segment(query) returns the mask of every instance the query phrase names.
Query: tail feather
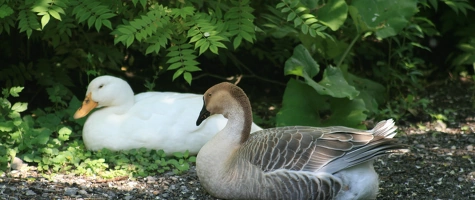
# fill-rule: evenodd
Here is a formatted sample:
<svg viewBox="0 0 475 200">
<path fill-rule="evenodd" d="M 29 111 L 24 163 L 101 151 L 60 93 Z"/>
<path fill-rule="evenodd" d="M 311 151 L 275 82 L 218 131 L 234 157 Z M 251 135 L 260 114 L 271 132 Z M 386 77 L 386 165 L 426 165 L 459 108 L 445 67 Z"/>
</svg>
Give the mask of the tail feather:
<svg viewBox="0 0 475 200">
<path fill-rule="evenodd" d="M 397 125 L 396 127 L 393 119 L 387 119 L 389 120 L 385 120 L 378 123 L 371 131 L 372 132 L 374 136 L 383 136 L 386 138 L 393 138 L 396 134 Z"/>
</svg>

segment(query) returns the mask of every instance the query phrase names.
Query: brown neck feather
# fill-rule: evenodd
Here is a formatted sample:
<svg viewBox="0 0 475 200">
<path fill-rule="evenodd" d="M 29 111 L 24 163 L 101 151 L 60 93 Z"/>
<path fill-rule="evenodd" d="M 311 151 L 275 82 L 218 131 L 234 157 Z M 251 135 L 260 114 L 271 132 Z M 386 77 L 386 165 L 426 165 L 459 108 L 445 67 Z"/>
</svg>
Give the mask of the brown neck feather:
<svg viewBox="0 0 475 200">
<path fill-rule="evenodd" d="M 235 98 L 238 101 L 244 112 L 244 122 L 242 131 L 242 135 L 240 143 L 242 144 L 242 143 L 246 142 L 250 135 L 251 128 L 253 120 L 252 115 L 252 109 L 249 100 L 244 91 L 240 88 L 234 85 L 231 88 L 230 93 L 234 99 Z"/>
</svg>

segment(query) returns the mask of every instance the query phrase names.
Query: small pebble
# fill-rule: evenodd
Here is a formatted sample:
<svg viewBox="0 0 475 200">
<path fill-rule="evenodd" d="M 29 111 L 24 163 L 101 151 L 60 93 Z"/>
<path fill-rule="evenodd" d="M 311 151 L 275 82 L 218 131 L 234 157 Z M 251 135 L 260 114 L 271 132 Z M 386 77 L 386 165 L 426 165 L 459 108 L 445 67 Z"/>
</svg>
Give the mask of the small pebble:
<svg viewBox="0 0 475 200">
<path fill-rule="evenodd" d="M 25 166 L 27 165 L 22 163 L 24 162 L 20 159 L 21 158 L 16 157 L 12 160 L 11 165 L 11 169 L 14 170 L 19 170 Z"/>
<path fill-rule="evenodd" d="M 64 189 L 65 193 L 64 191 L 64 195 L 69 196 L 71 196 L 76 195 L 79 189 L 77 188 L 70 188 L 68 187 Z"/>
<path fill-rule="evenodd" d="M 425 145 L 423 144 L 418 144 L 417 143 L 416 148 L 425 148 Z"/>
<path fill-rule="evenodd" d="M 27 190 L 25 194 L 28 196 L 32 196 L 37 194 L 35 192 L 31 190 Z"/>
<path fill-rule="evenodd" d="M 88 192 L 84 190 L 80 190 L 79 189 L 78 194 L 83 195 L 87 195 L 88 193 Z"/>
<path fill-rule="evenodd" d="M 451 149 L 454 150 L 456 149 L 456 146 L 451 146 Z"/>
<path fill-rule="evenodd" d="M 133 199 L 133 196 L 129 195 L 128 195 L 124 197 L 125 200 L 129 200 Z"/>
<path fill-rule="evenodd" d="M 156 178 L 151 176 L 149 176 L 146 178 L 148 184 L 149 183 L 155 183 L 156 182 Z"/>
<path fill-rule="evenodd" d="M 473 151 L 473 145 L 469 145 L 466 147 L 468 151 Z"/>
</svg>

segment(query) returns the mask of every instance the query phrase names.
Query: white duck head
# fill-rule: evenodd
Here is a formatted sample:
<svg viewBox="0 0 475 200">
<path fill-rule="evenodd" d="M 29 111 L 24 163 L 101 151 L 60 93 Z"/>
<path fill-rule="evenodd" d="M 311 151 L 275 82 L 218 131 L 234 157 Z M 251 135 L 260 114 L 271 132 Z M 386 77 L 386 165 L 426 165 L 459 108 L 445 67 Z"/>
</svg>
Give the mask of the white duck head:
<svg viewBox="0 0 475 200">
<path fill-rule="evenodd" d="M 100 76 L 91 81 L 88 87 L 86 94 L 87 94 L 81 106 L 74 115 L 75 119 L 81 118 L 85 116 L 92 110 L 97 107 L 97 108 L 104 107 L 123 107 L 126 109 L 134 104 L 134 94 L 132 89 L 128 83 L 122 79 L 111 76 Z"/>
</svg>

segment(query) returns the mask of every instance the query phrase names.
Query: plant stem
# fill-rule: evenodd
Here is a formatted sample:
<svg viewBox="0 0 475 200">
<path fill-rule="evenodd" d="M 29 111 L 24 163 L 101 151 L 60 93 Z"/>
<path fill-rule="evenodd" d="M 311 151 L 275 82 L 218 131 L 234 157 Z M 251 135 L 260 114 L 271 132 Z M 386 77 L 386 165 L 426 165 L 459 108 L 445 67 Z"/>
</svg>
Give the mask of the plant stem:
<svg viewBox="0 0 475 200">
<path fill-rule="evenodd" d="M 345 51 L 343 55 L 339 61 L 336 67 L 339 68 L 341 65 L 344 59 L 345 59 L 349 52 L 352 47 L 353 47 L 357 40 L 361 35 L 360 33 L 357 33 L 353 40 L 352 40 L 350 44 Z"/>
</svg>

